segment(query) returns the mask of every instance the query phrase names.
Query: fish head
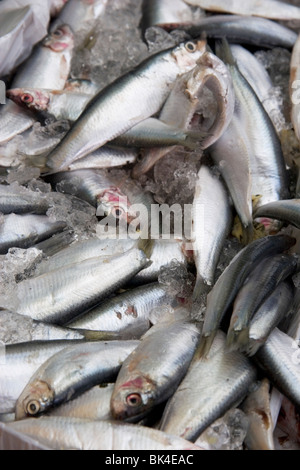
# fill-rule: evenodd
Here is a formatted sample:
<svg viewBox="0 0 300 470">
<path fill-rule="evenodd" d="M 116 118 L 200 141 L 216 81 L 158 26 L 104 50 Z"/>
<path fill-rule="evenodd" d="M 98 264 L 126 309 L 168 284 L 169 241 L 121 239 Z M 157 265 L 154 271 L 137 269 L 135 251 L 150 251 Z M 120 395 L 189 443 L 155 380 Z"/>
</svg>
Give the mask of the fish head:
<svg viewBox="0 0 300 470">
<path fill-rule="evenodd" d="M 111 398 L 111 412 L 114 419 L 121 420 L 128 420 L 130 419 L 144 416 L 151 407 L 154 406 L 154 401 L 155 385 L 152 380 L 144 376 L 140 375 L 135 377 L 115 388 Z"/>
<path fill-rule="evenodd" d="M 45 38 L 43 42 L 43 46 L 49 48 L 55 52 L 64 52 L 62 51 L 73 49 L 74 45 L 74 35 L 71 29 L 68 25 L 61 25 L 52 32 Z"/>
<path fill-rule="evenodd" d="M 50 13 L 51 15 L 51 17 L 56 17 L 63 8 L 68 1 L 69 0 L 52 0 Z"/>
<path fill-rule="evenodd" d="M 128 224 L 136 218 L 136 214 L 131 210 L 131 205 L 127 197 L 119 188 L 115 187 L 110 187 L 97 196 L 97 215 L 101 211 L 107 216 L 112 216 L 116 218 L 119 222 L 127 222 Z"/>
<path fill-rule="evenodd" d="M 176 62 L 182 73 L 187 72 L 194 68 L 197 62 L 202 55 L 206 50 L 206 41 L 191 40 L 177 46 L 172 52 L 172 57 Z"/>
<path fill-rule="evenodd" d="M 7 97 L 13 101 L 18 105 L 32 110 L 41 111 L 46 111 L 50 100 L 50 96 L 48 92 L 44 90 L 25 88 L 18 88 L 12 89 L 7 90 Z"/>
<path fill-rule="evenodd" d="M 28 417 L 32 417 L 37 416 L 44 412 L 52 405 L 54 398 L 54 393 L 53 391 L 46 382 L 38 380 L 29 383 L 25 388 L 19 397 L 16 404 L 15 413 L 15 419 L 18 420 L 24 419 Z"/>
</svg>

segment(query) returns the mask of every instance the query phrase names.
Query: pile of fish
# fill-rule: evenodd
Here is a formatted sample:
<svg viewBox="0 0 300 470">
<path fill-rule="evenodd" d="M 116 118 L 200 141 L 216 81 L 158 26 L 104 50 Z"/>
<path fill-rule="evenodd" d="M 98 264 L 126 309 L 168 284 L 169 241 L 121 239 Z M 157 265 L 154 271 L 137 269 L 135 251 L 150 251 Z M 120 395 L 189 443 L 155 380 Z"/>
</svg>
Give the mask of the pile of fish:
<svg viewBox="0 0 300 470">
<path fill-rule="evenodd" d="M 0 112 L 0 449 L 12 449 L 21 447 L 46 449 L 115 450 L 252 450 L 299 449 L 300 375 L 299 341 L 300 337 L 300 234 L 300 5 L 272 0 L 253 1 L 207 0 L 71 0 L 42 2 L 44 17 L 40 15 L 41 1 L 2 1 L 0 5 L 0 76 L 7 90 Z M 266 62 L 278 58 L 275 75 Z M 279 58 L 286 58 L 288 74 Z"/>
</svg>

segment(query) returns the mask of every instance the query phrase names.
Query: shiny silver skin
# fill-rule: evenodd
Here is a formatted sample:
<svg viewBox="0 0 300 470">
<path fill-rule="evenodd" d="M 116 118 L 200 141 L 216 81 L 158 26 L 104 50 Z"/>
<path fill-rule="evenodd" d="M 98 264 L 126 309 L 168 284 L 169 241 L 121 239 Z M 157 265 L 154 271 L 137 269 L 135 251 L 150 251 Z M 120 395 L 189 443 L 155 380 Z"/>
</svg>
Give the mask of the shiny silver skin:
<svg viewBox="0 0 300 470">
<path fill-rule="evenodd" d="M 228 13 L 240 15 L 255 16 L 278 20 L 287 20 L 291 21 L 296 20 L 300 21 L 300 10 L 297 6 L 291 5 L 278 1 L 274 4 L 273 0 L 260 0 L 256 1 L 250 0 L 245 0 L 241 2 L 238 0 L 227 0 L 225 6 L 223 0 L 184 0 L 187 4 L 200 7 L 203 9 L 213 12 Z"/>
<path fill-rule="evenodd" d="M 300 112 L 299 89 L 300 71 L 300 64 L 299 60 L 300 52 L 300 34 L 299 34 L 293 48 L 290 67 L 290 81 L 289 86 L 290 90 L 291 112 L 291 118 L 294 130 L 299 141 L 300 139 L 300 122 L 299 118 Z"/>
<path fill-rule="evenodd" d="M 13 305 L 5 307 L 11 308 L 17 312 L 37 320 L 59 325 L 63 325 L 96 305 L 110 294 L 122 287 L 140 270 L 149 262 L 144 252 L 138 248 L 133 248 L 123 254 L 119 254 L 109 257 L 97 257 L 78 262 L 45 274 L 25 280 L 17 284 L 14 298 L 7 302 Z"/>
<path fill-rule="evenodd" d="M 147 28 L 154 26 L 166 27 L 166 28 L 180 24 L 188 24 L 193 22 L 193 16 L 192 9 L 182 0 L 144 0 L 142 6 L 142 13 L 143 11 L 141 26 L 143 31 L 145 32 Z"/>
<path fill-rule="evenodd" d="M 258 207 L 254 212 L 254 218 L 262 218 L 266 217 L 269 218 L 273 218 L 281 221 L 287 224 L 291 224 L 297 228 L 300 228 L 300 199 L 289 199 L 285 200 L 280 200 L 268 203 Z"/>
<path fill-rule="evenodd" d="M 100 305 L 67 324 L 68 328 L 96 330 L 116 332 L 130 337 L 130 335 L 134 336 L 137 331 L 139 336 L 145 333 L 151 327 L 151 314 L 153 310 L 159 312 L 171 304 L 172 300 L 163 288 L 159 283 L 150 283 L 152 284 L 143 285 L 118 294 L 112 298 L 103 301 Z"/>
<path fill-rule="evenodd" d="M 113 418 L 123 420 L 136 420 L 146 415 L 157 405 L 167 400 L 175 391 L 186 373 L 198 343 L 200 331 L 198 326 L 188 319 L 163 323 L 158 322 L 142 339 L 137 347 L 127 358 L 123 363 L 117 377 L 111 400 L 111 409 Z"/>
<path fill-rule="evenodd" d="M 225 344 L 226 338 L 222 332 L 218 331 L 209 354 L 206 358 L 199 358 L 197 351 L 184 378 L 166 406 L 160 425 L 160 429 L 174 434 L 194 442 L 207 427 L 220 417 L 230 408 L 239 404 L 246 397 L 249 387 L 256 379 L 256 369 L 242 353 L 236 352 L 227 352 Z"/>
<path fill-rule="evenodd" d="M 197 278 L 193 296 L 195 300 L 209 286 L 213 286 L 215 279 L 215 272 L 226 238 L 231 230 L 232 218 L 232 209 L 230 204 L 229 197 L 224 185 L 219 176 L 213 174 L 212 170 L 208 167 L 202 164 L 198 173 L 193 204 L 192 217 L 192 227 L 193 231 L 192 246 L 194 259 L 197 271 Z"/>
<path fill-rule="evenodd" d="M 230 323 L 227 334 L 227 345 L 232 349 L 242 349 L 248 344 L 249 338 L 249 334 L 250 322 L 256 312 L 262 304 L 274 291 L 279 284 L 286 279 L 296 274 L 298 267 L 298 259 L 292 255 L 284 254 L 274 255 L 254 264 L 244 284 L 240 289 L 234 301 Z M 259 290 L 257 287 L 259 284 Z"/>
<path fill-rule="evenodd" d="M 207 306 L 204 319 L 201 342 L 200 341 L 201 352 L 204 356 L 208 352 L 214 336 L 227 310 L 236 296 L 239 290 L 249 274 L 254 264 L 266 257 L 290 249 L 295 243 L 295 239 L 285 235 L 279 235 L 277 236 L 267 236 L 251 243 L 240 251 L 233 259 L 220 276 L 207 297 Z"/>
<path fill-rule="evenodd" d="M 63 231 L 68 225 L 62 221 L 53 222 L 47 215 L 23 214 L 16 214 L 12 213 L 4 216 L 0 228 L 0 254 L 6 254 L 10 248 L 14 247 L 23 248 L 28 248 L 41 241 L 50 237 L 55 233 Z"/>
<path fill-rule="evenodd" d="M 168 50 L 160 52 L 142 62 L 136 69 L 122 76 L 99 92 L 89 104 L 69 132 L 55 149 L 48 156 L 47 164 L 50 169 L 56 171 L 65 169 L 68 165 L 76 160 L 85 156 L 128 130 L 136 124 L 158 112 L 168 95 L 177 76 L 193 68 L 197 60 L 201 55 L 203 51 L 202 43 L 189 42 Z"/>
<path fill-rule="evenodd" d="M 30 213 L 41 214 L 45 214 L 49 208 L 49 203 L 46 198 L 42 195 L 35 192 L 30 191 L 25 188 L 15 185 L 0 185 L 0 212 L 3 214 L 16 213 L 14 214 Z"/>
<path fill-rule="evenodd" d="M 142 426 L 130 424 L 122 424 L 112 421 L 93 421 L 74 418 L 43 416 L 39 418 L 32 418 L 7 424 L 8 428 L 22 433 L 44 443 L 51 449 L 80 450 L 155 450 L 162 450 L 166 451 L 175 450 L 202 450 L 199 447 L 184 439 L 180 439 L 173 435 L 169 435 L 158 430 Z"/>
<path fill-rule="evenodd" d="M 52 406 L 56 406 L 69 400 L 98 384 L 102 383 L 106 383 L 114 380 L 120 368 L 122 363 L 126 358 L 138 345 L 139 341 L 122 341 L 100 342 L 95 341 L 69 346 L 51 357 L 40 366 L 32 376 L 17 400 L 15 412 L 16 420 L 23 419 L 29 416 L 35 416 L 45 412 Z"/>
</svg>

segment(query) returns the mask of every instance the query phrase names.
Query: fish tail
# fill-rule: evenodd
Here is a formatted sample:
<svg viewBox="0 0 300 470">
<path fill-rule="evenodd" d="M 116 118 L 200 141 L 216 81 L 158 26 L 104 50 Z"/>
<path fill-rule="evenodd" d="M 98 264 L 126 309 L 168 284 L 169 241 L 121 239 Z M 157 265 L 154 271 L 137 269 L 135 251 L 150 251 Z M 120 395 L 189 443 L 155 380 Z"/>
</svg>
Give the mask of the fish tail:
<svg viewBox="0 0 300 470">
<path fill-rule="evenodd" d="M 144 252 L 148 259 L 150 259 L 153 251 L 155 240 L 151 239 L 149 234 L 148 238 L 144 239 L 145 238 L 140 238 L 137 243 L 138 248 L 142 251 Z"/>
<path fill-rule="evenodd" d="M 76 329 L 76 332 L 77 331 L 83 335 L 86 341 L 99 341 L 103 340 L 104 341 L 115 340 L 119 339 L 119 335 L 114 332 L 108 331 L 103 331 L 80 329 Z"/>
</svg>

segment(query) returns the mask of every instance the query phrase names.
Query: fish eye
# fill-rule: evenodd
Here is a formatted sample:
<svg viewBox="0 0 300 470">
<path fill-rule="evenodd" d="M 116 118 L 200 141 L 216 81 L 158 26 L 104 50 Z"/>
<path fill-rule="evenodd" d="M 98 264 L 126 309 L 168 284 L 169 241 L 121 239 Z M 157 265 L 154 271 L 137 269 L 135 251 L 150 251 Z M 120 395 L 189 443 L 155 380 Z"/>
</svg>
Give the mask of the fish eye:
<svg viewBox="0 0 300 470">
<path fill-rule="evenodd" d="M 140 394 L 136 393 L 132 393 L 126 397 L 126 402 L 129 406 L 133 407 L 140 406 L 142 402 L 142 399 Z"/>
<path fill-rule="evenodd" d="M 27 413 L 31 415 L 35 415 L 39 412 L 40 408 L 40 404 L 38 400 L 33 400 L 29 402 L 26 407 Z"/>
<path fill-rule="evenodd" d="M 63 34 L 62 30 L 60 29 L 58 29 L 52 33 L 53 35 L 54 36 L 58 38 L 62 36 Z"/>
<path fill-rule="evenodd" d="M 33 96 L 28 93 L 26 93 L 21 96 L 21 101 L 25 103 L 26 104 L 31 103 L 33 100 Z"/>
<path fill-rule="evenodd" d="M 187 42 L 185 46 L 185 47 L 188 52 L 195 52 L 197 49 L 196 44 L 195 44 L 192 42 Z"/>
</svg>

